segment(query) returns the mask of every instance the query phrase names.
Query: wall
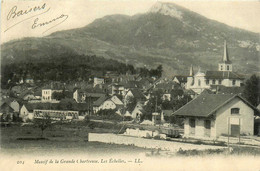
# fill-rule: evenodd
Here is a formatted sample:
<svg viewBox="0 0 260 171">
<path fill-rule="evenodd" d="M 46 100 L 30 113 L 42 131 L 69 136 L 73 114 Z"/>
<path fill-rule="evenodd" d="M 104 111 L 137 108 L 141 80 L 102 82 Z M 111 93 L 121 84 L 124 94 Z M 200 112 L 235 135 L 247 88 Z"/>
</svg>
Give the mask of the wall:
<svg viewBox="0 0 260 171">
<path fill-rule="evenodd" d="M 189 124 L 189 118 L 185 118 L 184 123 L 184 134 L 185 136 L 189 136 L 190 127 Z"/>
<path fill-rule="evenodd" d="M 111 99 L 115 104 L 123 105 L 123 102 L 116 96 L 112 96 Z"/>
<path fill-rule="evenodd" d="M 195 136 L 198 137 L 204 137 L 204 119 L 200 119 L 198 117 L 195 121 Z"/>
<path fill-rule="evenodd" d="M 106 134 L 89 133 L 88 136 L 88 141 L 93 142 L 113 143 L 114 144 L 134 145 L 138 147 L 147 148 L 152 148 L 156 149 L 160 148 L 162 150 L 167 150 L 175 152 L 179 150 L 180 148 L 183 150 L 191 150 L 198 149 L 196 150 L 215 149 L 221 149 L 226 147 L 215 146 L 205 145 L 199 145 L 184 143 L 167 141 L 163 140 L 147 139 L 122 135 L 110 134 L 104 133 Z"/>
<path fill-rule="evenodd" d="M 104 102 L 102 106 L 103 111 L 105 109 L 115 109 L 116 107 L 115 103 L 110 100 L 108 100 Z"/>
<path fill-rule="evenodd" d="M 77 103 L 78 101 L 78 90 L 76 90 L 73 94 L 73 98 Z"/>
<path fill-rule="evenodd" d="M 194 83 L 195 84 L 191 85 L 192 81 L 192 77 L 188 77 L 187 80 L 188 78 L 187 83 L 187 89 L 191 89 L 195 92 L 199 94 L 205 89 L 211 88 L 210 87 L 210 86 L 206 84 L 206 80 L 205 75 L 204 73 L 199 72 L 194 76 L 193 80 L 194 78 Z M 199 82 L 200 80 L 200 84 L 199 86 Z"/>
<path fill-rule="evenodd" d="M 187 117 L 186 119 L 185 117 L 184 124 L 184 136 L 187 137 L 201 138 L 204 139 L 204 138 L 209 139 L 207 138 L 211 139 L 215 139 L 216 137 L 216 129 L 215 122 L 212 118 L 211 121 L 211 128 L 210 137 L 206 137 L 205 135 L 205 131 L 204 122 L 206 120 L 210 120 L 207 118 L 196 118 L 195 121 L 195 135 L 190 135 L 190 130 L 189 119 L 191 119 Z"/>
<path fill-rule="evenodd" d="M 35 117 L 34 116 L 32 112 L 30 113 L 24 105 L 23 105 L 21 109 L 20 108 L 20 113 L 19 117 L 22 118 L 23 122 L 26 122 L 28 118 L 29 119 L 31 120 Z"/>
<path fill-rule="evenodd" d="M 43 89 L 42 92 L 42 101 L 51 101 L 52 91 L 51 89 Z"/>
<path fill-rule="evenodd" d="M 225 79 L 222 81 L 222 85 L 223 85 L 227 87 L 240 87 L 240 84 L 243 82 L 241 80 L 237 79 L 236 78 L 236 82 L 234 86 L 232 83 L 233 79 Z"/>
<path fill-rule="evenodd" d="M 232 71 L 232 64 L 230 64 L 220 63 L 219 66 L 218 70 L 221 71 L 228 71 Z M 227 66 L 229 66 L 229 70 L 227 70 Z M 222 70 L 221 70 L 221 66 L 222 66 Z"/>
<path fill-rule="evenodd" d="M 237 97 L 217 111 L 216 116 L 217 114 L 216 121 L 216 126 L 217 132 L 216 130 L 216 135 L 219 136 L 222 134 L 228 134 L 228 118 L 239 118 L 240 120 L 240 124 L 241 134 L 248 134 L 253 135 L 254 121 L 254 113 L 253 109 L 252 109 L 239 98 Z M 237 115 L 233 114 L 231 116 L 231 108 L 240 108 L 240 114 Z"/>
</svg>

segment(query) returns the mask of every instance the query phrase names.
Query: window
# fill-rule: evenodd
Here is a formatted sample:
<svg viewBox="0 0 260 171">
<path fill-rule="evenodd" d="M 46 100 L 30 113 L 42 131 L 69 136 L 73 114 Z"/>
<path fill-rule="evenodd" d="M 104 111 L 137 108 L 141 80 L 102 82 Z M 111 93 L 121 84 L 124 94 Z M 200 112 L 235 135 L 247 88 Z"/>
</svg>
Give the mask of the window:
<svg viewBox="0 0 260 171">
<path fill-rule="evenodd" d="M 189 123 L 191 128 L 195 128 L 195 119 L 191 119 L 189 120 L 190 122 Z"/>
<path fill-rule="evenodd" d="M 189 119 L 189 123 L 190 127 L 189 134 L 191 135 L 195 135 L 195 119 Z"/>
<path fill-rule="evenodd" d="M 210 129 L 211 127 L 211 121 L 210 120 L 206 120 L 205 119 L 204 126 L 206 129 Z"/>
<path fill-rule="evenodd" d="M 223 65 L 221 65 L 221 72 L 223 69 Z"/>
<path fill-rule="evenodd" d="M 241 109 L 237 108 L 231 108 L 231 114 L 239 114 L 239 110 Z"/>
<path fill-rule="evenodd" d="M 201 86 L 201 82 L 202 81 L 198 80 L 198 86 Z"/>
<path fill-rule="evenodd" d="M 233 80 L 232 83 L 232 85 L 235 85 L 236 84 L 236 80 Z"/>
<path fill-rule="evenodd" d="M 229 65 L 227 65 L 227 70 L 229 70 Z"/>
<path fill-rule="evenodd" d="M 222 80 L 219 80 L 219 85 L 221 85 L 222 84 Z"/>
<path fill-rule="evenodd" d="M 212 84 L 216 84 L 216 80 L 213 79 L 212 82 Z"/>
</svg>

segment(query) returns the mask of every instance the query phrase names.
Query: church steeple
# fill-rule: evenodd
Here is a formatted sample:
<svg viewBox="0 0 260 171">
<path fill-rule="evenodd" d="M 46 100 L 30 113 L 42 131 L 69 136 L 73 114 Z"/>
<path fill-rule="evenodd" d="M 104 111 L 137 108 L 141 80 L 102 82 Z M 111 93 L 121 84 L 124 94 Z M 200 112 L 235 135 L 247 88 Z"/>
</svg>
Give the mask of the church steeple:
<svg viewBox="0 0 260 171">
<path fill-rule="evenodd" d="M 224 52 L 222 60 L 222 62 L 227 63 L 231 63 L 231 61 L 229 59 L 227 47 L 226 40 L 224 42 Z"/>
<path fill-rule="evenodd" d="M 224 52 L 221 62 L 219 64 L 219 71 L 232 71 L 232 63 L 229 59 L 228 51 L 226 41 L 225 39 L 224 44 Z"/>
</svg>

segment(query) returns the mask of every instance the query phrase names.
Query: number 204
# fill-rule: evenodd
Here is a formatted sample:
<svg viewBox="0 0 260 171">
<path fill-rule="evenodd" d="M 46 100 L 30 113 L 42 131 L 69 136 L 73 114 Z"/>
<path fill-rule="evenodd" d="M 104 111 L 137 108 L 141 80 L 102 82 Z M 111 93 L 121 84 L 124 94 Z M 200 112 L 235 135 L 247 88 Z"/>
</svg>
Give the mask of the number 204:
<svg viewBox="0 0 260 171">
<path fill-rule="evenodd" d="M 24 164 L 24 161 L 17 161 L 17 164 Z"/>
</svg>

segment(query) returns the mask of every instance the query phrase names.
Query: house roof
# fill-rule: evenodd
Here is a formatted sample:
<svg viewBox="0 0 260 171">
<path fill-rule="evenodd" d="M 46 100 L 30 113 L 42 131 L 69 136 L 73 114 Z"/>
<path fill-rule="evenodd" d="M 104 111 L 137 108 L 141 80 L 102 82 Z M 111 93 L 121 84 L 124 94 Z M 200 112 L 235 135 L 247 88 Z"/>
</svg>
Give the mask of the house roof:
<svg viewBox="0 0 260 171">
<path fill-rule="evenodd" d="M 228 87 L 221 85 L 211 85 L 211 89 L 214 89 L 216 92 L 216 94 L 239 94 L 243 93 L 244 87 Z"/>
<path fill-rule="evenodd" d="M 91 88 L 78 89 L 77 88 L 74 92 L 77 90 L 78 90 L 78 93 L 81 94 L 85 94 L 90 97 L 99 97 L 105 94 L 102 89 L 101 89 L 97 87 L 93 88 L 92 86 Z"/>
<path fill-rule="evenodd" d="M 186 83 L 187 82 L 187 78 L 188 76 L 177 75 L 173 77 L 176 78 L 177 78 L 180 83 Z"/>
<path fill-rule="evenodd" d="M 108 98 L 108 97 L 104 95 L 102 96 L 96 100 L 93 104 L 93 106 L 99 106 L 105 102 Z"/>
<path fill-rule="evenodd" d="M 11 105 L 5 102 L 3 102 L 0 107 L 0 110 L 1 112 L 5 110 L 3 109 L 7 108 L 4 106 L 7 106 L 10 110 L 11 108 L 11 112 L 12 112 L 15 110 L 10 106 Z"/>
<path fill-rule="evenodd" d="M 174 89 L 175 87 L 176 89 L 176 85 L 179 85 L 177 83 L 173 82 L 163 82 L 165 83 L 160 83 L 156 85 L 155 89 L 170 90 Z"/>
<path fill-rule="evenodd" d="M 206 73 L 205 77 L 208 79 L 242 79 L 240 80 L 244 79 L 243 76 L 240 75 L 234 72 L 228 71 L 206 71 Z"/>
<path fill-rule="evenodd" d="M 236 97 L 240 98 L 242 100 L 252 108 L 259 114 L 259 110 L 257 109 L 247 101 L 245 99 L 238 95 L 226 94 L 209 94 L 206 93 L 202 94 L 185 105 L 179 109 L 175 112 L 174 111 L 174 115 L 185 116 L 207 117 L 208 117 L 216 111 L 230 101 Z"/>
<path fill-rule="evenodd" d="M 128 91 L 131 91 L 134 97 L 134 98 L 139 99 L 145 99 L 145 97 L 143 93 L 138 89 L 132 89 Z"/>
<path fill-rule="evenodd" d="M 33 95 L 34 94 L 32 90 L 26 90 L 22 92 L 21 93 L 19 96 L 21 98 L 23 98 L 27 95 L 31 95 L 29 94 Z"/>
<path fill-rule="evenodd" d="M 189 90 L 185 89 L 184 88 L 184 92 L 190 95 L 195 95 L 198 94 L 191 89 L 187 89 Z M 203 92 L 202 91 L 202 93 L 203 93 Z"/>
<path fill-rule="evenodd" d="M 89 107 L 87 103 L 72 103 L 72 105 L 71 109 L 68 109 L 66 105 L 67 104 L 55 103 L 28 103 L 24 104 L 24 105 L 28 111 L 32 112 L 34 109 L 51 110 L 70 110 L 81 111 L 85 111 L 89 109 Z"/>
<path fill-rule="evenodd" d="M 34 93 L 35 96 L 41 96 L 42 95 L 42 91 L 40 90 L 36 90 Z"/>
</svg>

